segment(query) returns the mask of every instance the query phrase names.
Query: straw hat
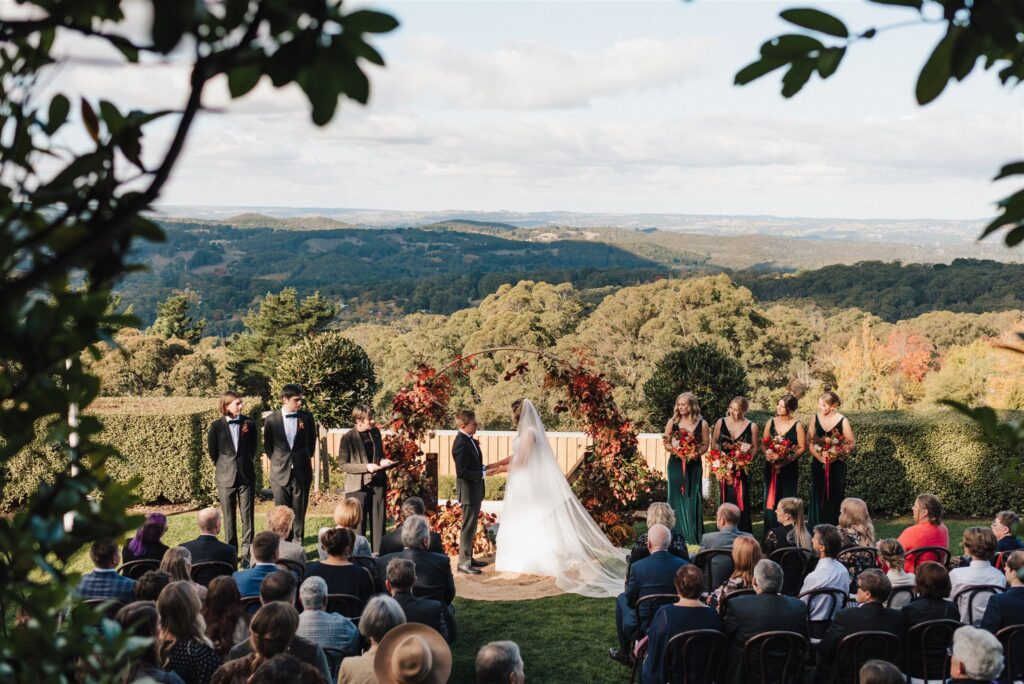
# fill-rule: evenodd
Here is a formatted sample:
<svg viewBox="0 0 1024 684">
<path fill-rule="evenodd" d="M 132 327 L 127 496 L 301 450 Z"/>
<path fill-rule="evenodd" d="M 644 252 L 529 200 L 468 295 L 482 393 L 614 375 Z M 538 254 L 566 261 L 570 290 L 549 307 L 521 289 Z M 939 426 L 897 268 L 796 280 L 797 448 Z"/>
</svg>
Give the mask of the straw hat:
<svg viewBox="0 0 1024 684">
<path fill-rule="evenodd" d="M 374 659 L 374 672 L 380 684 L 446 684 L 452 669 L 452 657 L 450 649 L 443 637 L 435 630 L 425 625 L 414 623 L 407 623 L 393 628 L 386 634 L 377 647 Z"/>
</svg>

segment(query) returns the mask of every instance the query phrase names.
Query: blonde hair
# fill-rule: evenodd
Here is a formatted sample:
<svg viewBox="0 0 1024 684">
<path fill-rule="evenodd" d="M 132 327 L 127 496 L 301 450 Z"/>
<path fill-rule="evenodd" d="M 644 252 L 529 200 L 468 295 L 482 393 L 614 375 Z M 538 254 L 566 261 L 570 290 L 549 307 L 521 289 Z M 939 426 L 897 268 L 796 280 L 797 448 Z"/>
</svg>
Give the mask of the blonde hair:
<svg viewBox="0 0 1024 684">
<path fill-rule="evenodd" d="M 793 519 L 793 529 L 790 533 L 791 538 L 790 541 L 800 548 L 812 549 L 812 538 L 805 521 L 803 500 L 797 497 L 787 497 L 780 500 L 778 504 L 781 509 Z"/>
<path fill-rule="evenodd" d="M 159 619 L 160 642 L 159 653 L 162 666 L 166 667 L 171 649 L 176 641 L 187 641 L 191 639 L 197 639 L 208 645 L 212 644 L 206 635 L 206 625 L 201 613 L 201 603 L 197 593 L 190 582 L 177 581 L 169 584 L 161 591 L 156 603 Z"/>
<path fill-rule="evenodd" d="M 754 567 L 763 556 L 760 546 L 754 538 L 749 536 L 742 536 L 734 539 L 732 550 L 732 557 L 734 565 L 734 569 L 730 579 L 740 577 L 745 587 L 750 587 L 752 584 Z"/>
<path fill-rule="evenodd" d="M 871 546 L 875 544 L 875 530 L 866 503 L 860 498 L 849 497 L 843 500 L 840 507 L 839 527 L 853 530 L 860 534 L 864 545 Z"/>
<path fill-rule="evenodd" d="M 681 400 L 685 400 L 690 410 L 690 416 L 695 418 L 699 421 L 702 417 L 699 403 L 695 395 L 690 392 L 683 392 L 677 396 L 673 408 L 673 412 L 672 419 L 673 423 L 677 423 L 682 417 L 678 410 L 678 405 Z"/>
<path fill-rule="evenodd" d="M 290 507 L 282 505 L 278 505 L 268 511 L 267 516 L 267 529 L 275 533 L 283 540 L 290 534 L 295 515 L 294 511 Z"/>
<path fill-rule="evenodd" d="M 160 564 L 160 570 L 168 573 L 171 577 L 173 581 L 191 582 L 190 572 L 191 560 L 191 553 L 187 548 L 179 546 L 168 549 L 165 553 Z"/>
<path fill-rule="evenodd" d="M 361 523 L 363 512 L 361 503 L 357 499 L 351 498 L 345 498 L 336 505 L 333 514 L 333 520 L 337 526 L 345 528 L 354 528 Z"/>
<path fill-rule="evenodd" d="M 878 541 L 877 546 L 878 554 L 883 563 L 891 569 L 895 569 L 902 573 L 904 569 L 905 561 L 905 549 L 898 540 L 889 538 Z"/>
<path fill-rule="evenodd" d="M 744 416 L 747 412 L 749 408 L 749 401 L 745 397 L 741 396 L 734 396 L 727 407 L 732 409 L 733 405 L 737 405 L 740 410 Z"/>
<path fill-rule="evenodd" d="M 671 529 L 675 526 L 676 518 L 674 511 L 667 503 L 661 502 L 655 502 L 650 505 L 647 510 L 647 525 L 650 527 L 656 524 L 661 524 Z"/>
<path fill-rule="evenodd" d="M 830 390 L 823 393 L 819 396 L 819 400 L 823 400 L 827 405 L 834 408 L 839 407 L 842 403 L 839 396 L 833 391 Z"/>
</svg>

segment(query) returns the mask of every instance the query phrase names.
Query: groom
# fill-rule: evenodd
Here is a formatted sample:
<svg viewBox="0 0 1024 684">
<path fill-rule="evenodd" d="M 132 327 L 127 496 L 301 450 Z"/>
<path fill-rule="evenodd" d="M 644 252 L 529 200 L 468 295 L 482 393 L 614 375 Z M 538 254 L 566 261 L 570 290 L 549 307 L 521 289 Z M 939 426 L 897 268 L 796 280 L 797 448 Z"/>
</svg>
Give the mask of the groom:
<svg viewBox="0 0 1024 684">
<path fill-rule="evenodd" d="M 479 568 L 486 564 L 472 558 L 472 552 L 484 490 L 483 478 L 486 473 L 479 443 L 474 437 L 477 427 L 475 412 L 462 408 L 456 415 L 458 433 L 453 443 L 452 454 L 456 467 L 456 496 L 462 508 L 462 522 L 459 551 L 458 573 L 481 574 Z"/>
</svg>

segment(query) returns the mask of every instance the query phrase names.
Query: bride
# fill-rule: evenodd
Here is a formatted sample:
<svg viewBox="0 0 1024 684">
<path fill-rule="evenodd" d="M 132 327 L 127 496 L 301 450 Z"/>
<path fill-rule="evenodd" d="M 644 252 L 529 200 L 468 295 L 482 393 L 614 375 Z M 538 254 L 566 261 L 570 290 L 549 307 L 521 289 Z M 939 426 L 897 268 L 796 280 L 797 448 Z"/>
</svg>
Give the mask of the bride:
<svg viewBox="0 0 1024 684">
<path fill-rule="evenodd" d="M 557 587 L 564 591 L 592 597 L 615 597 L 623 590 L 626 572 L 626 552 L 613 546 L 573 493 L 550 448 L 540 416 L 531 401 L 520 399 L 513 403 L 513 415 L 518 433 L 513 443 L 513 455 L 491 466 L 488 473 L 509 472 L 497 536 L 496 571 L 555 577 Z"/>
</svg>

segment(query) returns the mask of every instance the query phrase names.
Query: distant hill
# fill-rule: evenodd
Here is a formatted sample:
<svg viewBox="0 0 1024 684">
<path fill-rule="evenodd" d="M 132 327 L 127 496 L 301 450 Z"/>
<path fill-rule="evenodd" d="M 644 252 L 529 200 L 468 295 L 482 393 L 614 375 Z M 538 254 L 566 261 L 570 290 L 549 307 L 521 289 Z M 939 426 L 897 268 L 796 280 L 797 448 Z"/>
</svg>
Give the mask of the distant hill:
<svg viewBox="0 0 1024 684">
<path fill-rule="evenodd" d="M 487 232 L 485 233 L 516 231 L 518 227 L 507 223 L 484 221 L 478 221 L 466 219 L 454 219 L 431 223 L 419 227 L 425 230 L 450 230 L 470 232 Z"/>
<path fill-rule="evenodd" d="M 168 224 L 176 224 L 200 226 L 204 225 L 229 226 L 239 228 L 268 228 L 284 230 L 323 230 L 351 228 L 352 224 L 321 216 L 304 216 L 285 218 L 274 217 L 256 213 L 248 212 L 217 220 L 189 218 L 159 218 L 161 222 Z"/>
</svg>

